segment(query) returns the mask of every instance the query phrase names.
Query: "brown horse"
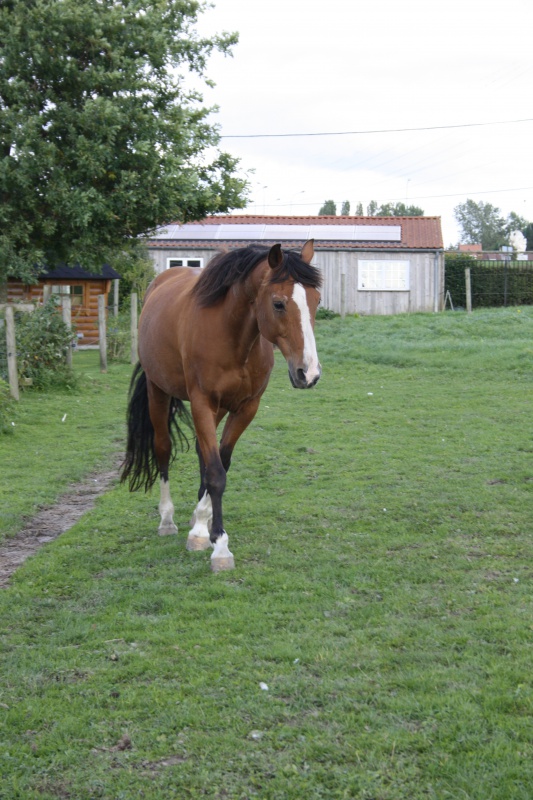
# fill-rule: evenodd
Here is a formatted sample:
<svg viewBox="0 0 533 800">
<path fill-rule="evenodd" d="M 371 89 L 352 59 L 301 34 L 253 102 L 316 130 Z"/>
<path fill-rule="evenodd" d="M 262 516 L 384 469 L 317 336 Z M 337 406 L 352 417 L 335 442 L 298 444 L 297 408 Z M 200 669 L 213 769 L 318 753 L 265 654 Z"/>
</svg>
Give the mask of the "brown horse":
<svg viewBox="0 0 533 800">
<path fill-rule="evenodd" d="M 310 264 L 315 250 L 311 239 L 300 252 L 283 251 L 278 243 L 271 248 L 252 246 L 217 255 L 204 269 L 172 268 L 155 278 L 147 292 L 139 323 L 139 361 L 132 378 L 128 411 L 128 443 L 121 481 L 129 480 L 130 490 L 149 489 L 160 477 L 160 535 L 178 532 L 173 520 L 174 507 L 170 498 L 168 469 L 178 440 L 186 439 L 178 421 L 191 420 L 182 402 L 189 401 L 195 433 L 201 483 L 186 549 L 199 550 L 214 547 L 211 562 L 214 572 L 235 566 L 223 525 L 222 500 L 234 445 L 256 414 L 274 364 L 273 345 L 278 347 L 288 363 L 290 380 L 295 388 L 312 388 L 322 375 L 314 338 L 314 318 L 319 301 L 320 271 Z M 216 427 L 227 416 L 219 446 Z"/>
</svg>

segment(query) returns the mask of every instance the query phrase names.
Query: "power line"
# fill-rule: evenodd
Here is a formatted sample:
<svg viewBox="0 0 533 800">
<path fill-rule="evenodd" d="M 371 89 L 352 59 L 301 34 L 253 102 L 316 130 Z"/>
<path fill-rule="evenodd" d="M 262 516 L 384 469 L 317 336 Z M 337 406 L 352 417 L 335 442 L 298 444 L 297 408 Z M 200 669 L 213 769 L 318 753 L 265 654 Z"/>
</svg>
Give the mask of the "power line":
<svg viewBox="0 0 533 800">
<path fill-rule="evenodd" d="M 220 138 L 224 139 L 233 138 L 231 139 L 276 138 L 307 137 L 338 136 L 395 133 L 467 128 L 474 127 L 482 127 L 498 125 L 515 124 L 533 122 L 533 118 L 510 120 L 437 126 L 431 126 L 412 128 L 385 129 L 350 131 L 310 132 L 293 133 L 249 134 L 221 134 Z"/>
<path fill-rule="evenodd" d="M 533 191 L 533 187 L 523 187 L 504 189 L 492 190 L 459 192 L 448 194 L 417 196 L 409 197 L 408 203 L 414 200 L 435 199 L 449 197 L 456 197 L 485 194 L 485 195 L 498 193 L 518 191 Z M 250 204 L 250 208 L 261 204 L 269 207 L 273 207 L 304 206 L 306 207 L 311 206 L 322 205 L 324 201 L 308 202 L 302 203 L 270 203 L 264 204 L 260 202 Z M 392 202 L 399 199 L 396 197 L 389 198 L 384 202 Z"/>
<path fill-rule="evenodd" d="M 514 188 L 494 190 L 489 190 L 470 192 L 457 192 L 449 194 L 433 195 L 410 197 L 409 200 L 416 199 L 416 200 L 427 199 L 432 199 L 448 197 L 464 196 L 486 194 L 491 194 L 517 191 L 528 191 L 533 190 L 533 187 L 517 187 L 519 188 Z"/>
</svg>

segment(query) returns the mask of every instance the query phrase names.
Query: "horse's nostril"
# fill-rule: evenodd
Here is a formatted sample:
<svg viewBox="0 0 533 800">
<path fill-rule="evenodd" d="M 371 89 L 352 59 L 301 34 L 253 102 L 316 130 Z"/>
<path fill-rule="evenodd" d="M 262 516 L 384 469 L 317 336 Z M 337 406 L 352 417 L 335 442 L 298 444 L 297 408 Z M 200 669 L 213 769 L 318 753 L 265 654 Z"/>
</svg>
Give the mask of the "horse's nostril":
<svg viewBox="0 0 533 800">
<path fill-rule="evenodd" d="M 297 377 L 300 382 L 305 383 L 306 383 L 306 376 L 304 370 L 300 368 L 300 369 L 297 370 Z"/>
</svg>

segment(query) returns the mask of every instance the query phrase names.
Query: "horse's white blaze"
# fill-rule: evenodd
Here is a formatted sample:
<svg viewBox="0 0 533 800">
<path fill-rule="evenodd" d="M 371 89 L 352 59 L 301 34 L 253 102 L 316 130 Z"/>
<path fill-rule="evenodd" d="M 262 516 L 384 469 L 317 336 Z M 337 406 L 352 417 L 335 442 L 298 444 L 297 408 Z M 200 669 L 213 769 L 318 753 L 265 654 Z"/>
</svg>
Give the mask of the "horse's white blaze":
<svg viewBox="0 0 533 800">
<path fill-rule="evenodd" d="M 209 528 L 212 518 L 212 506 L 211 499 L 208 493 L 206 491 L 203 496 L 197 504 L 194 514 L 194 524 L 189 533 L 189 537 L 205 538 L 209 540 Z"/>
<path fill-rule="evenodd" d="M 159 529 L 172 529 L 176 527 L 173 521 L 174 507 L 170 494 L 169 482 L 161 478 L 160 485 L 160 497 L 159 510 L 161 517 Z"/>
<path fill-rule="evenodd" d="M 300 312 L 300 317 L 304 344 L 303 357 L 306 378 L 309 382 L 320 375 L 320 368 L 313 329 L 311 320 L 311 316 L 307 300 L 305 289 L 301 283 L 295 283 L 293 289 L 292 297 Z"/>
</svg>

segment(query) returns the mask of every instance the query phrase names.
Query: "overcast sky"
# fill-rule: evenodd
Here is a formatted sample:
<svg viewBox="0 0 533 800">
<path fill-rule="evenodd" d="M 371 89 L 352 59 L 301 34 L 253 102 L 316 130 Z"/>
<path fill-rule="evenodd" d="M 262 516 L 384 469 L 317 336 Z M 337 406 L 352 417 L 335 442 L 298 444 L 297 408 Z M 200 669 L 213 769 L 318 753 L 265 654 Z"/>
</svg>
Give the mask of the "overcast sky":
<svg viewBox="0 0 533 800">
<path fill-rule="evenodd" d="M 468 199 L 493 203 L 506 216 L 511 210 L 533 221 L 533 0 L 380 0 L 376 2 L 353 0 L 270 0 L 262 4 L 247 0 L 214 0 L 216 6 L 201 16 L 200 32 L 238 31 L 240 39 L 231 59 L 214 54 L 206 72 L 217 86 L 204 90 L 204 100 L 221 108 L 214 118 L 221 127 L 223 149 L 239 157 L 243 170 L 254 170 L 248 213 L 264 214 L 316 214 L 325 200 L 349 201 L 353 214 L 357 203 L 400 201 L 421 206 L 426 215 L 441 215 L 445 246 L 460 239 L 452 208 Z M 256 134 L 387 131 L 340 135 L 267 138 L 232 138 Z M 398 131 L 407 128 L 435 128 L 431 130 Z"/>
</svg>

